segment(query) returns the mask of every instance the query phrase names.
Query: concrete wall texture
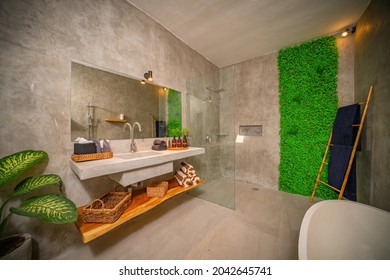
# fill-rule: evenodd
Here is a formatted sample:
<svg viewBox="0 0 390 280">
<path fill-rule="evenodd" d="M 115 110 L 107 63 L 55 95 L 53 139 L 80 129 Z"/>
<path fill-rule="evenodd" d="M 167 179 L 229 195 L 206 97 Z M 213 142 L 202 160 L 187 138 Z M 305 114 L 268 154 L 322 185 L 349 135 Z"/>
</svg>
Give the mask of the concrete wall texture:
<svg viewBox="0 0 390 280">
<path fill-rule="evenodd" d="M 235 120 L 236 136 L 238 132 L 239 125 L 262 125 L 263 135 L 246 137 L 243 143 L 236 143 L 235 148 L 235 179 L 256 184 L 277 190 L 279 174 L 278 168 L 279 162 L 279 132 L 280 128 L 278 78 L 277 53 L 275 52 L 237 64 L 233 66 L 235 71 L 234 77 L 235 87 Z M 352 104 L 354 99 L 353 78 L 353 67 L 354 63 L 353 50 L 354 37 L 352 36 L 345 38 L 337 38 L 337 42 L 339 53 L 339 62 L 338 85 L 337 89 L 339 97 L 343 97 L 343 105 Z M 313 177 L 313 186 L 315 181 Z"/>
<path fill-rule="evenodd" d="M 25 149 L 42 149 L 49 153 L 49 160 L 35 172 L 59 174 L 64 182 L 64 193 L 79 206 L 87 204 L 93 199 L 113 189 L 112 181 L 104 177 L 81 182 L 75 174 L 70 170 L 68 162 L 73 149 L 71 144 L 70 113 L 71 60 L 76 60 L 141 79 L 146 71 L 153 70 L 155 83 L 185 92 L 187 79 L 206 73 L 216 71 L 217 67 L 186 45 L 149 17 L 124 0 L 48 1 L 17 1 L 0 1 L 0 133 L 0 157 Z M 74 225 L 54 225 L 45 223 L 38 220 L 14 215 L 9 222 L 6 233 L 29 232 L 39 246 L 34 249 L 34 258 L 48 259 L 73 246 L 81 246 L 81 239 Z M 0 190 L 3 194 L 12 188 L 7 186 Z"/>
<path fill-rule="evenodd" d="M 236 143 L 235 148 L 235 176 L 237 180 L 253 183 L 266 187 L 277 189 L 278 185 L 279 145 L 279 107 L 277 53 L 267 55 L 246 61 L 235 65 L 235 91 L 236 95 L 235 100 L 235 131 L 237 136 L 240 125 L 262 125 L 262 136 L 253 136 L 245 137 L 243 143 Z"/>
<path fill-rule="evenodd" d="M 218 71 L 217 67 L 179 40 L 160 25 L 124 0 L 46 1 L 0 1 L 0 142 L 0 157 L 25 149 L 42 149 L 48 152 L 50 158 L 39 169 L 29 173 L 54 173 L 60 175 L 64 182 L 64 193 L 80 207 L 112 189 L 113 183 L 106 176 L 81 182 L 70 169 L 68 163 L 73 148 L 71 143 L 70 114 L 71 60 L 80 61 L 139 78 L 148 70 L 153 70 L 155 82 L 182 92 L 183 108 L 186 108 L 186 80 Z M 344 96 L 344 104 L 352 103 L 355 90 L 357 101 L 365 98 L 370 83 L 375 83 L 374 101 L 369 111 L 368 125 L 364 135 L 365 149 L 358 157 L 358 194 L 363 202 L 388 210 L 390 197 L 389 179 L 389 131 L 386 126 L 389 122 L 389 59 L 389 3 L 384 0 L 373 0 L 358 24 L 355 36 L 338 40 L 340 56 L 338 93 Z M 263 136 L 245 139 L 243 144 L 235 144 L 235 179 L 257 184 L 277 190 L 279 155 L 279 126 L 277 53 L 272 53 L 222 69 L 230 73 L 230 68 L 234 69 L 234 110 L 235 136 L 239 125 L 263 124 Z M 58 256 L 61 252 L 80 246 L 94 246 L 83 245 L 74 225 L 53 225 L 28 218 L 13 216 L 5 233 L 30 232 L 38 245 L 34 249 L 34 258 L 48 259 Z M 0 189 L 0 194 L 10 192 L 8 187 Z"/>
<path fill-rule="evenodd" d="M 363 150 L 357 154 L 358 199 L 362 202 L 385 210 L 390 211 L 390 131 L 389 127 L 390 119 L 390 54 L 389 50 L 390 42 L 390 2 L 385 0 L 373 0 L 363 15 L 358 22 L 356 29 L 355 42 L 355 86 L 356 102 L 363 101 L 367 98 L 368 91 L 371 84 L 374 86 L 372 100 L 369 106 L 367 120 L 362 136 Z"/>
</svg>

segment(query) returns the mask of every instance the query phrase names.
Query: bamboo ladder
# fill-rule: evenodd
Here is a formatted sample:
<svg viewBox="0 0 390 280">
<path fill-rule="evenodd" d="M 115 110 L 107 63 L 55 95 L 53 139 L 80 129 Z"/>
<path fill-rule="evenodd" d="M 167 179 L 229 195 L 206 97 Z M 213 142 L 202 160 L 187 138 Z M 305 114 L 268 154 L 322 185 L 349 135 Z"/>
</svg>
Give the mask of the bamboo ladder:
<svg viewBox="0 0 390 280">
<path fill-rule="evenodd" d="M 329 138 L 325 151 L 314 186 L 310 200 L 311 204 L 313 201 L 318 184 L 321 183 L 339 193 L 338 200 L 342 199 L 346 186 L 356 152 L 358 145 L 361 133 L 363 127 L 367 112 L 368 107 L 371 97 L 373 89 L 373 85 L 371 85 L 368 93 L 367 100 L 359 103 L 359 105 L 365 104 L 361 118 L 360 124 L 353 124 L 353 126 L 359 127 L 358 130 L 350 157 L 346 172 L 344 176 L 343 182 L 340 190 L 339 189 L 319 179 L 320 178 L 324 165 L 327 164 L 326 159 L 331 145 L 332 134 L 331 130 Z"/>
</svg>

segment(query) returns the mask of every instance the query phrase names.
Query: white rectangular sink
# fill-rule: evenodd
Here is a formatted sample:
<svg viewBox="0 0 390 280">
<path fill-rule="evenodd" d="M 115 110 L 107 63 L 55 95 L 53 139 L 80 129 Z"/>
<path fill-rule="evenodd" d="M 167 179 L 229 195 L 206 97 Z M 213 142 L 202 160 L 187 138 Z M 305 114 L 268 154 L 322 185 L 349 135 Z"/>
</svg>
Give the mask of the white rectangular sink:
<svg viewBox="0 0 390 280">
<path fill-rule="evenodd" d="M 116 154 L 111 158 L 91 161 L 79 162 L 70 161 L 70 167 L 82 181 L 83 180 L 106 175 L 112 175 L 118 173 L 126 173 L 136 171 L 138 175 L 144 171 L 151 174 L 149 171 L 154 171 L 149 168 L 156 168 L 162 172 L 167 171 L 169 165 L 165 163 L 171 163 L 176 160 L 184 159 L 193 156 L 200 155 L 205 153 L 205 149 L 198 147 L 189 147 L 188 149 L 182 150 L 168 150 L 160 151 L 150 150 L 140 151 L 133 153 L 121 153 Z"/>
<path fill-rule="evenodd" d="M 131 153 L 119 154 L 114 156 L 123 159 L 133 159 L 146 157 L 159 155 L 162 153 L 152 150 L 154 151 L 143 151 Z"/>
</svg>

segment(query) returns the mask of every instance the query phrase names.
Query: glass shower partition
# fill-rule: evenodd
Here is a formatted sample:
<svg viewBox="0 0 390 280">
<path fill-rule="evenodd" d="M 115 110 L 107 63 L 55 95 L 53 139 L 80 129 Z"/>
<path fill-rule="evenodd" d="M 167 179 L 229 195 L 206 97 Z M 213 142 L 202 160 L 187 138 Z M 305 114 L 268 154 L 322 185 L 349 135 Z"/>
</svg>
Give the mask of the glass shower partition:
<svg viewBox="0 0 390 280">
<path fill-rule="evenodd" d="M 235 195 L 234 188 L 234 147 L 235 143 L 234 134 L 234 67 L 229 67 L 209 74 L 197 77 L 187 81 L 186 98 L 186 111 L 187 125 L 190 129 L 189 134 L 189 142 L 191 146 L 205 147 L 205 154 L 188 159 L 196 169 L 199 176 L 207 182 L 192 190 L 188 194 L 195 196 L 234 210 Z"/>
</svg>

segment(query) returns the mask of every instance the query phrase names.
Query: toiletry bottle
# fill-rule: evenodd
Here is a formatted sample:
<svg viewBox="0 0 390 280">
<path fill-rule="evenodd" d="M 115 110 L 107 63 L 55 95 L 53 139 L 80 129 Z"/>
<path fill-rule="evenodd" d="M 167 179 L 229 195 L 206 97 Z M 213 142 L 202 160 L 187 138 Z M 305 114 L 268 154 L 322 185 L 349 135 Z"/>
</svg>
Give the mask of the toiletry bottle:
<svg viewBox="0 0 390 280">
<path fill-rule="evenodd" d="M 176 148 L 177 147 L 176 136 L 174 136 L 171 143 L 172 147 L 172 148 Z"/>
<path fill-rule="evenodd" d="M 184 135 L 183 138 L 183 142 L 182 146 L 183 148 L 187 148 L 188 146 L 188 140 L 187 135 Z"/>
<path fill-rule="evenodd" d="M 182 140 L 180 134 L 177 140 L 177 145 L 176 143 L 177 147 L 178 148 L 182 148 Z"/>
</svg>

